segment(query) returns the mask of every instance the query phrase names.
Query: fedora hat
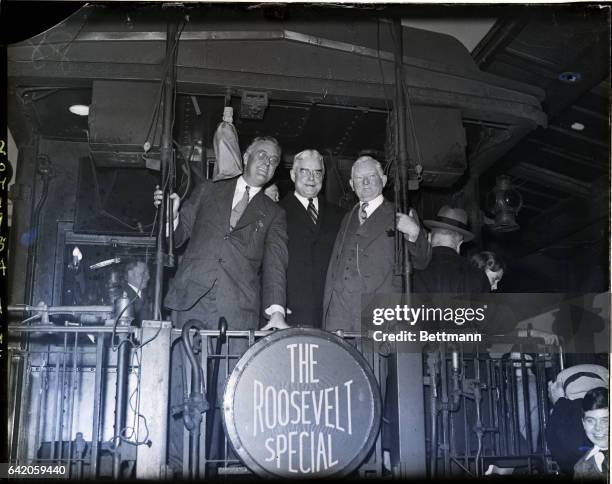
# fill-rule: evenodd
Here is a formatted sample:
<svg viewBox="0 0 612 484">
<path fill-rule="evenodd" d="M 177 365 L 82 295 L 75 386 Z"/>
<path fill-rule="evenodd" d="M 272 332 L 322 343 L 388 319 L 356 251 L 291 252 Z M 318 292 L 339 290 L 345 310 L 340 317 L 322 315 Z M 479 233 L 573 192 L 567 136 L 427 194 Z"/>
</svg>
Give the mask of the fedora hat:
<svg viewBox="0 0 612 484">
<path fill-rule="evenodd" d="M 460 208 L 455 208 L 445 205 L 439 210 L 435 220 L 425 220 L 424 223 L 429 229 L 437 228 L 441 228 L 454 231 L 464 236 L 464 241 L 468 242 L 474 239 L 474 234 L 468 230 L 467 222 L 468 218 L 466 211 Z"/>
</svg>

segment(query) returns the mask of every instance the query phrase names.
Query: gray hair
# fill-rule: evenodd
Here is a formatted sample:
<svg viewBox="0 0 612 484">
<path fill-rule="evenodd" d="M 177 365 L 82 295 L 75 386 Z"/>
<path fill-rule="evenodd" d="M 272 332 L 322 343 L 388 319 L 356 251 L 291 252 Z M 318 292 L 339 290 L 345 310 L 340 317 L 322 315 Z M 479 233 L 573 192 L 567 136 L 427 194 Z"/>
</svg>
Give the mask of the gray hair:
<svg viewBox="0 0 612 484">
<path fill-rule="evenodd" d="M 245 153 L 250 153 L 254 144 L 258 143 L 263 142 L 268 142 L 274 144 L 279 152 L 279 155 L 282 151 L 282 149 L 277 139 L 273 137 L 269 136 L 263 136 L 259 137 L 255 137 L 248 146 L 246 150 L 245 149 Z"/>
<path fill-rule="evenodd" d="M 292 171 L 296 166 L 296 164 L 306 158 L 313 158 L 320 162 L 322 166 L 323 172 L 325 172 L 325 168 L 324 164 L 323 157 L 317 150 L 313 149 L 307 149 L 300 152 L 295 155 L 293 160 Z"/>
<path fill-rule="evenodd" d="M 351 170 L 351 178 L 353 178 L 355 169 L 358 165 L 362 165 L 368 162 L 374 163 L 376 171 L 377 171 L 381 179 L 382 179 L 384 175 L 384 170 L 383 172 L 382 166 L 379 161 L 368 155 L 364 155 L 359 157 L 353 164 Z"/>
</svg>

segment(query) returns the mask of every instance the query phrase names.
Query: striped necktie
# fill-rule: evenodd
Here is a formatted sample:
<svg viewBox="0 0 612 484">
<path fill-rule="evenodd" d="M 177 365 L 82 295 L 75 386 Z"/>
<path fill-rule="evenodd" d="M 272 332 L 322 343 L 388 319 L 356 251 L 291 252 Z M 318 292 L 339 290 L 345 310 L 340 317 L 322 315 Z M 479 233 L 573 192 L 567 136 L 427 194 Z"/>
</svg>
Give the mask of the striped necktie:
<svg viewBox="0 0 612 484">
<path fill-rule="evenodd" d="M 362 204 L 359 211 L 359 217 L 360 225 L 361 225 L 365 222 L 367 218 L 367 214 L 366 209 L 368 206 L 368 202 L 366 202 Z"/>
<path fill-rule="evenodd" d="M 315 225 L 317 224 L 318 216 L 318 212 L 313 202 L 313 201 L 312 197 L 308 199 L 308 204 L 307 211 L 310 218 Z"/>
<path fill-rule="evenodd" d="M 250 186 L 247 185 L 243 196 L 233 208 L 231 212 L 230 221 L 230 230 L 233 230 L 235 226 L 240 219 L 246 208 L 249 202 L 249 194 Z"/>
</svg>

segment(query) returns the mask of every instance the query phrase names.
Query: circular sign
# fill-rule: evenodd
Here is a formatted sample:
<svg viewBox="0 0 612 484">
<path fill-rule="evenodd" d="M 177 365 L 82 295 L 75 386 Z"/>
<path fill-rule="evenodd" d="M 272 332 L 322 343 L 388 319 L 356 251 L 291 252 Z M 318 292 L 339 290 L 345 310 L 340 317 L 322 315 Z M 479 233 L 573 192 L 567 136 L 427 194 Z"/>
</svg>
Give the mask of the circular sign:
<svg viewBox="0 0 612 484">
<path fill-rule="evenodd" d="M 381 416 L 381 396 L 375 377 L 364 358 L 357 350 L 335 335 L 320 330 L 308 328 L 292 328 L 275 333 L 260 340 L 247 351 L 238 362 L 227 383 L 224 396 L 224 423 L 228 437 L 237 454 L 252 471 L 261 476 L 270 477 L 320 477 L 343 476 L 353 471 L 367 456 L 378 434 Z"/>
</svg>

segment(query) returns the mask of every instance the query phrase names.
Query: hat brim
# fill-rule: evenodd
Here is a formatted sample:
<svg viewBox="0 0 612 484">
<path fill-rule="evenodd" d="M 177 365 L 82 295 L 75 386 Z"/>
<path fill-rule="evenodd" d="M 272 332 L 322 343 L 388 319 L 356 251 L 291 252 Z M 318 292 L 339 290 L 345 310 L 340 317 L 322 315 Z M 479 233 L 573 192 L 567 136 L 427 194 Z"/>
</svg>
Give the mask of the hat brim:
<svg viewBox="0 0 612 484">
<path fill-rule="evenodd" d="M 475 238 L 474 234 L 464 229 L 448 224 L 434 220 L 425 220 L 424 223 L 426 227 L 431 228 L 441 228 L 454 231 L 461 234 L 464 238 L 464 242 L 469 242 Z"/>
</svg>

